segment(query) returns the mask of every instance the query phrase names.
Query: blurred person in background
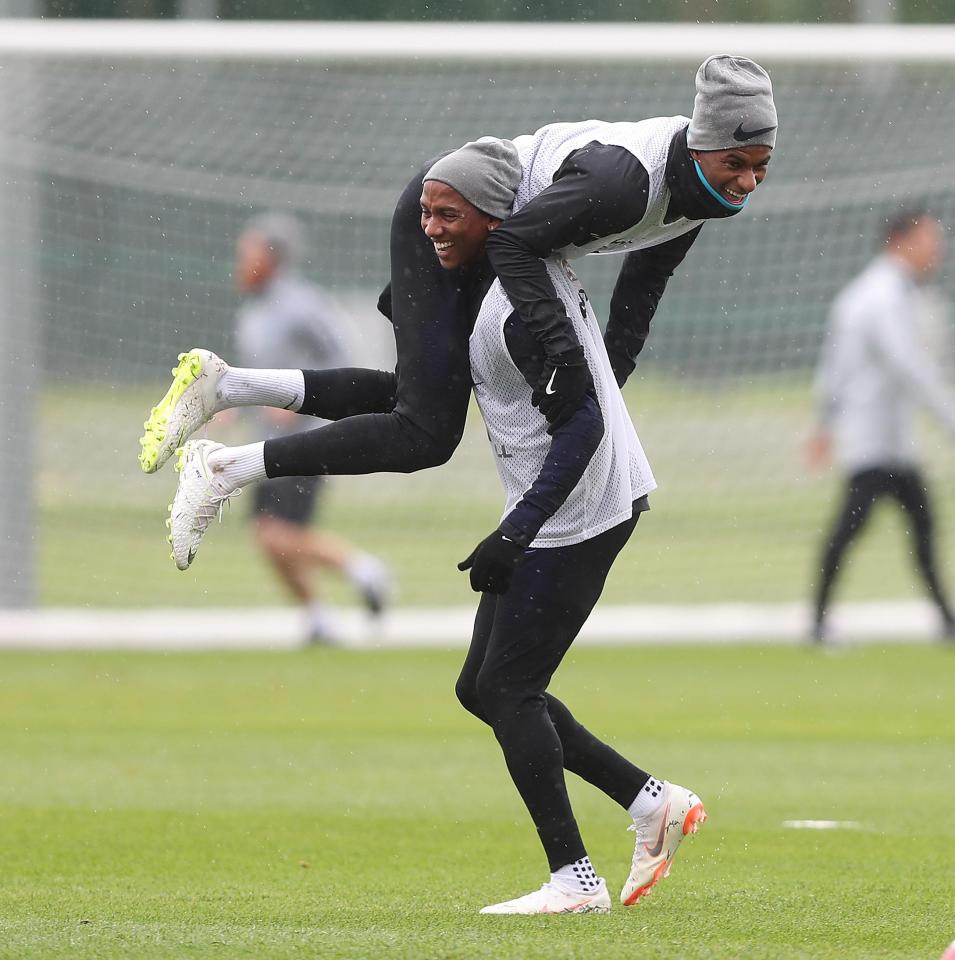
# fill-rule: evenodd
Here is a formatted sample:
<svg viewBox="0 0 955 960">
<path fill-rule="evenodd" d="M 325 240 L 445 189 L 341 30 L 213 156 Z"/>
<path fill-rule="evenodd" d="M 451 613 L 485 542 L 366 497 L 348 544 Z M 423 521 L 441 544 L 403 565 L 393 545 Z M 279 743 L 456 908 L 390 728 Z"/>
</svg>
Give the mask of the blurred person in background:
<svg viewBox="0 0 955 960">
<path fill-rule="evenodd" d="M 867 523 L 872 507 L 885 496 L 895 501 L 907 516 L 914 542 L 916 567 L 939 613 L 943 638 L 955 640 L 955 616 L 939 575 L 934 539 L 933 512 L 917 450 L 915 414 L 919 403 L 929 408 L 947 432 L 955 438 L 955 400 L 923 344 L 920 331 L 917 286 L 937 270 L 946 252 L 945 230 L 937 218 L 922 208 L 898 211 L 887 223 L 883 250 L 837 297 L 830 311 L 829 326 L 815 381 L 817 427 L 807 446 L 809 464 L 814 467 L 828 466 L 834 450 L 836 463 L 846 475 L 843 501 L 826 536 L 819 565 L 811 637 L 815 643 L 825 643 L 831 596 L 847 550 Z"/>
<path fill-rule="evenodd" d="M 321 369 L 344 367 L 347 355 L 344 345 L 345 321 L 324 292 L 299 272 L 305 251 L 305 231 L 300 221 L 287 213 L 269 212 L 250 220 L 237 239 L 234 274 L 236 286 L 246 298 L 236 317 L 236 345 L 238 361 L 245 366 L 261 368 L 303 367 Z M 371 615 L 381 614 L 390 593 L 390 578 L 384 563 L 330 532 L 310 526 L 325 482 L 320 475 L 261 479 L 252 490 L 252 517 L 255 542 L 290 592 L 306 610 L 308 639 L 314 643 L 335 642 L 340 631 L 321 595 L 317 569 L 332 570 L 353 582 Z M 285 437 L 315 426 L 315 419 L 284 409 L 261 407 L 256 409 L 261 434 L 269 438 Z"/>
</svg>

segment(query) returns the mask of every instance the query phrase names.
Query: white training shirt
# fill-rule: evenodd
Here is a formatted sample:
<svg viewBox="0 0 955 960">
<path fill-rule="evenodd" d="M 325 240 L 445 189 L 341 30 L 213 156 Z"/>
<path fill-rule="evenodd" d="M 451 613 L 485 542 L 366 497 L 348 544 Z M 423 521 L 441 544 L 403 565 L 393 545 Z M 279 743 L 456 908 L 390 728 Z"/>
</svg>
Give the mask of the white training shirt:
<svg viewBox="0 0 955 960">
<path fill-rule="evenodd" d="M 530 547 L 558 547 L 585 541 L 631 518 L 633 502 L 657 487 L 654 477 L 615 379 L 593 311 L 580 284 L 566 262 L 549 262 L 546 268 L 584 350 L 592 374 L 605 432 L 583 475 L 561 507 L 546 520 Z M 512 360 L 505 341 L 504 324 L 514 310 L 497 279 L 484 299 L 469 341 L 473 386 L 508 500 L 502 518 L 507 516 L 538 477 L 551 444 L 545 417 L 531 404 L 532 390 Z"/>
<path fill-rule="evenodd" d="M 819 423 L 834 434 L 836 462 L 851 472 L 873 467 L 914 464 L 917 459 L 915 409 L 918 402 L 927 406 L 955 439 L 955 400 L 921 342 L 918 315 L 918 292 L 906 264 L 890 254 L 883 254 L 840 292 L 831 309 L 827 339 L 822 352 L 815 387 Z"/>
<path fill-rule="evenodd" d="M 550 185 L 557 171 L 570 154 L 592 142 L 622 147 L 636 157 L 647 171 L 649 179 L 649 192 L 646 212 L 640 221 L 622 233 L 613 236 L 596 238 L 589 244 L 569 246 L 555 253 L 556 258 L 572 259 L 591 254 L 619 254 L 658 245 L 694 230 L 705 221 L 678 217 L 667 224 L 665 220 L 671 194 L 664 175 L 672 139 L 690 123 L 689 119 L 682 116 L 652 118 L 637 122 L 610 122 L 591 120 L 575 123 L 557 123 L 548 125 L 529 135 L 518 136 L 514 141 L 522 166 L 522 178 L 517 191 L 514 207 L 515 213 Z"/>
</svg>

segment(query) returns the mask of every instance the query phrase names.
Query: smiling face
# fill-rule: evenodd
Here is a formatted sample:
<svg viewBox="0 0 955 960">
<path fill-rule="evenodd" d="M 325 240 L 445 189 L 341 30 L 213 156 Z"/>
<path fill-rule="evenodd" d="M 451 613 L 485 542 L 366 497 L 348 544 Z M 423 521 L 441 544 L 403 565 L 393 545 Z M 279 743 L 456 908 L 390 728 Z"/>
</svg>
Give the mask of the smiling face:
<svg viewBox="0 0 955 960">
<path fill-rule="evenodd" d="M 429 180 L 424 183 L 420 199 L 422 228 L 432 243 L 441 266 L 446 269 L 452 269 L 474 263 L 484 256 L 487 236 L 501 221 L 481 211 L 450 186 L 439 181 Z"/>
<path fill-rule="evenodd" d="M 728 203 L 741 207 L 746 199 L 764 179 L 772 152 L 771 147 L 754 145 L 715 151 L 705 151 L 691 150 L 689 155 L 698 162 L 709 185 L 721 195 Z"/>
</svg>

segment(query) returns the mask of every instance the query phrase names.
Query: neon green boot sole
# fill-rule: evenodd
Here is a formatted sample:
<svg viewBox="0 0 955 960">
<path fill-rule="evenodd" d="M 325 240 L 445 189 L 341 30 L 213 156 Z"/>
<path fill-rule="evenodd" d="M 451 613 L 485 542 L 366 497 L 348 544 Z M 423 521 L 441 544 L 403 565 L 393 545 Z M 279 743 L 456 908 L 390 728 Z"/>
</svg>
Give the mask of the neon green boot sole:
<svg viewBox="0 0 955 960">
<path fill-rule="evenodd" d="M 206 351 L 193 350 L 178 355 L 179 364 L 172 370 L 173 382 L 157 406 L 152 408 L 149 418 L 144 424 L 145 432 L 140 439 L 141 450 L 139 461 L 144 472 L 148 474 L 156 472 L 184 441 L 188 426 L 185 418 L 179 418 L 177 435 L 169 439 L 170 420 L 184 394 L 201 376 L 204 367 Z"/>
</svg>

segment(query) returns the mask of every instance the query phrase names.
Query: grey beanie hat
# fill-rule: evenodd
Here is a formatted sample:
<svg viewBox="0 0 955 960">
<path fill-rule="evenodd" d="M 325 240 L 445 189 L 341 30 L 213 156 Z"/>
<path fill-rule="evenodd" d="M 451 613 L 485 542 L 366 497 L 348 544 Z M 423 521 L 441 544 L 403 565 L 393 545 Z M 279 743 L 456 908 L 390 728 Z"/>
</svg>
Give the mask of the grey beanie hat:
<svg viewBox="0 0 955 960">
<path fill-rule="evenodd" d="M 504 219 L 510 214 L 522 174 L 522 168 L 515 145 L 509 140 L 484 137 L 466 144 L 435 162 L 424 177 L 424 181 L 439 181 L 450 186 L 481 211 L 497 219 Z"/>
<path fill-rule="evenodd" d="M 246 224 L 244 230 L 255 233 L 263 239 L 270 249 L 277 263 L 288 268 L 299 267 L 305 254 L 305 231 L 301 222 L 293 215 L 280 211 L 270 211 L 254 217 Z"/>
<path fill-rule="evenodd" d="M 774 148 L 776 137 L 777 117 L 769 75 L 764 68 L 750 59 L 728 55 L 715 55 L 704 61 L 696 75 L 696 94 L 691 122 L 688 129 L 687 142 L 689 148 L 703 151 L 728 149 L 743 146 L 764 145 Z"/>
</svg>

